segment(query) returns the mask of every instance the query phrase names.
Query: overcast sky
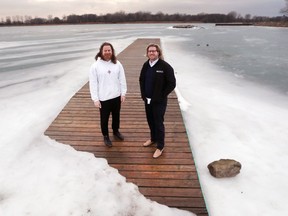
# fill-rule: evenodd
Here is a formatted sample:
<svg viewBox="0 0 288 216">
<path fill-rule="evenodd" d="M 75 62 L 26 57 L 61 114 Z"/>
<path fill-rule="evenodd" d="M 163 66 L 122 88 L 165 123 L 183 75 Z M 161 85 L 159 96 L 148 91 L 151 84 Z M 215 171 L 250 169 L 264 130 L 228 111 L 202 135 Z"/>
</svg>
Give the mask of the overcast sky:
<svg viewBox="0 0 288 216">
<path fill-rule="evenodd" d="M 205 13 L 219 13 L 226 14 L 232 11 L 235 11 L 243 16 L 250 14 L 253 16 L 276 16 L 280 15 L 279 10 L 285 6 L 285 0 L 219 0 L 215 1 L 207 0 L 112 0 L 108 1 L 98 0 L 12 0 L 0 0 L 0 17 L 4 18 L 7 16 L 14 16 L 18 15 L 22 16 L 27 15 L 34 17 L 38 17 L 47 18 L 48 15 L 61 18 L 65 15 L 75 14 L 80 15 L 90 13 L 100 15 L 100 14 L 113 13 L 119 11 L 130 12 L 134 13 L 135 12 L 142 11 L 154 13 L 161 12 L 170 14 L 177 13 L 196 14 L 204 12 Z"/>
</svg>

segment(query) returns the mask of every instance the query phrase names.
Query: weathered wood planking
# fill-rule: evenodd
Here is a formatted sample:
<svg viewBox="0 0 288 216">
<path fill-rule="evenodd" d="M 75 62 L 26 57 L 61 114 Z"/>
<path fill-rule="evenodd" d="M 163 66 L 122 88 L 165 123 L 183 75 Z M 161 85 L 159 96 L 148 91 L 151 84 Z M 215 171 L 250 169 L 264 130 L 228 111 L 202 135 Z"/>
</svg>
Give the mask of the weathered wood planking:
<svg viewBox="0 0 288 216">
<path fill-rule="evenodd" d="M 150 43 L 160 43 L 159 39 L 138 39 L 117 56 L 125 68 L 128 90 L 126 101 L 122 106 L 121 111 L 121 126 L 120 130 L 125 137 L 125 141 L 121 142 L 114 140 L 112 134 L 113 148 L 108 148 L 104 145 L 99 123 L 99 111 L 94 107 L 90 97 L 88 83 L 75 94 L 57 117 L 46 131 L 45 134 L 59 142 L 71 145 L 77 150 L 91 152 L 97 157 L 106 158 L 109 164 L 113 167 L 119 170 L 119 173 L 126 177 L 128 182 L 132 182 L 138 186 L 141 193 L 150 199 L 166 205 L 190 211 L 203 216 L 208 215 L 205 203 L 198 178 L 181 113 L 177 98 L 174 92 L 169 96 L 168 106 L 165 117 L 166 137 L 166 143 L 165 150 L 162 156 L 157 159 L 153 159 L 152 155 L 155 150 L 155 146 L 147 147 L 142 147 L 143 142 L 149 139 L 149 130 L 146 121 L 144 106 L 140 96 L 139 81 L 139 73 L 143 63 L 146 59 L 145 52 L 146 46 Z"/>
</svg>

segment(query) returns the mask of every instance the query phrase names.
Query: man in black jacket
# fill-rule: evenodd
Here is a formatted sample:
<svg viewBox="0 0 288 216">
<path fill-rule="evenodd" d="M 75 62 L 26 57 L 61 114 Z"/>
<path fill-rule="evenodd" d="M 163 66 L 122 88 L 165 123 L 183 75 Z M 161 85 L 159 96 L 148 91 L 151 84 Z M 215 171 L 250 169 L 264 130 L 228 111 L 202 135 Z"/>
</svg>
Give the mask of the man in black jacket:
<svg viewBox="0 0 288 216">
<path fill-rule="evenodd" d="M 163 59 L 161 48 L 156 44 L 150 44 L 146 49 L 146 54 L 149 59 L 143 64 L 141 71 L 139 80 L 140 84 L 141 96 L 145 103 L 145 108 L 147 121 L 150 129 L 150 139 L 145 142 L 143 146 L 147 147 L 155 143 L 157 144 L 157 148 L 153 155 L 154 158 L 158 158 L 162 153 L 164 149 L 165 141 L 164 142 L 165 136 L 164 117 L 167 105 L 167 99 L 168 95 L 172 92 L 176 85 L 176 80 L 174 74 L 174 69 L 165 61 Z"/>
</svg>

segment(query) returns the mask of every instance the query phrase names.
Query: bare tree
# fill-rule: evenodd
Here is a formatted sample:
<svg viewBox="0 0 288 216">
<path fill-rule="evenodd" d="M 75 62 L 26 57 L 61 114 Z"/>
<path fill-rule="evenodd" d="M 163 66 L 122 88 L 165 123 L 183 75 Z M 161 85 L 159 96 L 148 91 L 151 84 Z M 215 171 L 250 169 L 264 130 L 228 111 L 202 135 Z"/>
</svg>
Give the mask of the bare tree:
<svg viewBox="0 0 288 216">
<path fill-rule="evenodd" d="M 12 23 L 11 18 L 10 16 L 6 16 L 6 24 L 10 25 Z"/>
<path fill-rule="evenodd" d="M 229 12 L 227 15 L 229 23 L 230 22 L 234 22 L 236 19 L 238 15 L 237 12 L 233 11 Z"/>
<path fill-rule="evenodd" d="M 251 18 L 251 14 L 246 14 L 245 16 L 245 20 L 250 20 Z"/>
<path fill-rule="evenodd" d="M 32 17 L 27 15 L 25 15 L 24 18 L 24 23 L 26 24 L 30 24 L 32 19 Z"/>
<path fill-rule="evenodd" d="M 288 0 L 285 0 L 285 2 L 286 6 L 280 10 L 280 13 L 287 15 L 288 15 Z"/>
<path fill-rule="evenodd" d="M 48 23 L 52 23 L 53 19 L 53 16 L 52 15 L 48 15 L 47 17 Z"/>
</svg>

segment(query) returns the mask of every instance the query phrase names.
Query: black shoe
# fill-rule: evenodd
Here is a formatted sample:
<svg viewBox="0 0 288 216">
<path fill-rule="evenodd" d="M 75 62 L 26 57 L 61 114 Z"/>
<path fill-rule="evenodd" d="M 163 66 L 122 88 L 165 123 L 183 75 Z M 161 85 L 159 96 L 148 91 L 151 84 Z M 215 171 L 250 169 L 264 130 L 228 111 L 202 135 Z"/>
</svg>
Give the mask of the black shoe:
<svg viewBox="0 0 288 216">
<path fill-rule="evenodd" d="M 104 142 L 107 147 L 112 147 L 112 143 L 109 137 L 110 136 L 104 136 Z"/>
<path fill-rule="evenodd" d="M 124 140 L 124 136 L 118 131 L 117 132 L 113 132 L 114 137 L 119 140 L 123 141 Z"/>
</svg>

